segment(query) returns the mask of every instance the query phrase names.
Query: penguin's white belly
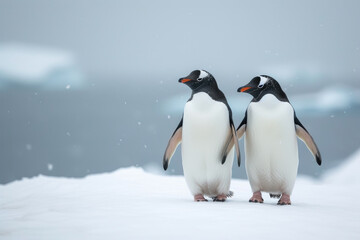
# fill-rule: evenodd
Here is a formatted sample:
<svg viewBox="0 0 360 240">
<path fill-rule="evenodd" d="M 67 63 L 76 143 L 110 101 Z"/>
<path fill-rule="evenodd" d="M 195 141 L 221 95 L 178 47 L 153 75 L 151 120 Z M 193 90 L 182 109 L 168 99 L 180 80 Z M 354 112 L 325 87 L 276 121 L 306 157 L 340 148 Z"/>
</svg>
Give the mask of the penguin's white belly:
<svg viewBox="0 0 360 240">
<path fill-rule="evenodd" d="M 254 102 L 250 103 L 247 112 L 247 122 L 245 140 L 245 161 L 247 173 L 253 192 L 262 191 L 273 193 L 284 193 L 291 194 L 296 178 L 298 166 L 298 150 L 296 134 L 294 124 L 294 112 L 292 106 L 287 102 L 281 102 L 273 94 L 267 94 L 258 102 Z"/>
<path fill-rule="evenodd" d="M 193 99 L 186 103 L 184 111 L 182 137 L 182 159 L 184 174 L 187 184 L 193 195 L 200 194 L 204 194 L 210 196 L 215 196 L 221 194 L 228 194 L 229 190 L 232 171 L 232 165 L 235 151 L 231 150 L 224 164 L 221 164 L 221 156 L 223 148 L 230 130 L 229 117 L 229 113 L 225 104 L 221 102 L 215 101 L 207 94 L 202 92 L 193 95 Z"/>
</svg>

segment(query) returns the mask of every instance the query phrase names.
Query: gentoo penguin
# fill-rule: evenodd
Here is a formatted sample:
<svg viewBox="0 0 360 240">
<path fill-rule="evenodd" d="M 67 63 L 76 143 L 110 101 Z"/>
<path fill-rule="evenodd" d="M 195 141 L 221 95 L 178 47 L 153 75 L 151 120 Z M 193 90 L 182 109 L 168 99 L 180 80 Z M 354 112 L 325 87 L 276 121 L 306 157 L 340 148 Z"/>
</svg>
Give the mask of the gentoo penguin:
<svg viewBox="0 0 360 240">
<path fill-rule="evenodd" d="M 293 189 L 298 168 L 298 153 L 297 136 L 304 142 L 315 158 L 319 166 L 322 160 L 319 150 L 312 137 L 296 116 L 295 112 L 286 95 L 276 80 L 266 75 L 262 75 L 254 78 L 246 85 L 238 89 L 238 92 L 245 92 L 250 94 L 254 97 L 248 106 L 244 117 L 237 130 L 237 136 L 239 139 L 245 134 L 245 165 L 247 174 L 253 193 L 250 202 L 263 202 L 261 191 L 270 193 L 271 197 L 281 198 L 278 202 L 279 205 L 291 205 L 290 196 Z"/>
<path fill-rule="evenodd" d="M 207 201 L 203 195 L 211 197 L 215 201 L 225 201 L 231 192 L 229 191 L 234 154 L 234 144 L 237 153 L 238 163 L 240 166 L 240 153 L 235 129 L 232 118 L 232 112 L 222 91 L 219 89 L 215 79 L 210 73 L 204 70 L 194 70 L 186 77 L 179 79 L 179 82 L 184 83 L 192 89 L 192 93 L 184 108 L 183 116 L 169 141 L 164 155 L 163 164 L 165 171 L 178 145 L 181 143 L 181 150 L 183 170 L 186 182 L 193 196 L 195 201 Z"/>
</svg>

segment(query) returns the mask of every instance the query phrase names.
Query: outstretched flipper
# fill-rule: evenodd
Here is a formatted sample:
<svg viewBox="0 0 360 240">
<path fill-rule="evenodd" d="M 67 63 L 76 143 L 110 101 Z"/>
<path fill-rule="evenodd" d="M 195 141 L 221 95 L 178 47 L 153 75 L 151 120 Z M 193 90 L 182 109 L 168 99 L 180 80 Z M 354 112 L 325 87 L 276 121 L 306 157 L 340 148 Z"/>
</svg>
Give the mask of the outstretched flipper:
<svg viewBox="0 0 360 240">
<path fill-rule="evenodd" d="M 227 140 L 224 146 L 224 149 L 222 155 L 222 164 L 224 164 L 228 155 L 228 154 L 234 145 L 235 145 L 235 147 L 237 158 L 238 166 L 240 166 L 241 160 L 240 150 L 236 136 L 235 128 L 233 124 L 232 120 L 230 120 L 230 131 L 229 131 Z"/>
<path fill-rule="evenodd" d="M 313 138 L 312 137 L 296 116 L 297 115 L 294 115 L 295 127 L 296 133 L 299 138 L 305 143 L 307 147 L 313 155 L 318 165 L 321 165 L 322 161 L 321 155 L 319 150 Z"/>
<path fill-rule="evenodd" d="M 245 115 L 242 121 L 237 129 L 236 134 L 238 140 L 242 138 L 246 130 L 247 118 L 247 112 L 246 110 Z"/>
<path fill-rule="evenodd" d="M 163 166 L 164 170 L 167 170 L 168 166 L 175 151 L 182 140 L 182 128 L 183 120 L 182 118 L 179 124 L 173 134 L 169 141 L 166 149 L 164 154 L 163 161 Z"/>
</svg>

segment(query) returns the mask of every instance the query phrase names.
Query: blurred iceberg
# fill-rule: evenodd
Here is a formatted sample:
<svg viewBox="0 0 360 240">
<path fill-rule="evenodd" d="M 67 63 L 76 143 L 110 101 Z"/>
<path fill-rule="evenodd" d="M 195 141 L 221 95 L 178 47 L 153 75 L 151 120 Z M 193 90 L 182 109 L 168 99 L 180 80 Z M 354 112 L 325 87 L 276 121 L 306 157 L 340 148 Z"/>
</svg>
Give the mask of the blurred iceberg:
<svg viewBox="0 0 360 240">
<path fill-rule="evenodd" d="M 322 114 L 332 112 L 340 111 L 345 112 L 351 109 L 358 108 L 360 107 L 360 90 L 353 87 L 349 87 L 344 85 L 334 85 L 323 89 L 317 92 L 306 94 L 300 94 L 293 97 L 290 96 L 289 98 L 297 112 L 302 112 L 310 114 Z"/>
<path fill-rule="evenodd" d="M 315 92 L 309 93 L 287 94 L 290 101 L 297 113 L 301 113 L 301 115 L 324 115 L 338 111 L 345 112 L 351 109 L 356 109 L 360 108 L 360 89 L 344 85 L 335 85 L 335 84 Z M 184 106 L 190 95 L 180 94 L 170 97 L 163 105 L 163 111 L 167 114 L 180 114 L 183 112 Z M 233 95 L 227 96 L 228 101 L 235 115 L 244 114 L 245 111 L 252 98 L 247 95 L 241 95 L 237 94 Z"/>
<path fill-rule="evenodd" d="M 321 84 L 326 81 L 329 74 L 328 72 L 321 72 L 321 67 L 317 64 L 301 63 L 293 64 L 287 63 L 289 64 L 271 64 L 259 66 L 259 73 L 271 76 L 283 83 L 293 83 L 301 81 L 302 86 L 307 86 L 312 85 L 312 86 Z"/>
<path fill-rule="evenodd" d="M 24 44 L 10 43 L 12 44 L 0 44 L 0 87 L 19 86 L 39 86 L 45 89 L 64 89 L 80 87 L 84 81 L 83 76 L 72 54 L 66 51 L 55 49 Z"/>
</svg>

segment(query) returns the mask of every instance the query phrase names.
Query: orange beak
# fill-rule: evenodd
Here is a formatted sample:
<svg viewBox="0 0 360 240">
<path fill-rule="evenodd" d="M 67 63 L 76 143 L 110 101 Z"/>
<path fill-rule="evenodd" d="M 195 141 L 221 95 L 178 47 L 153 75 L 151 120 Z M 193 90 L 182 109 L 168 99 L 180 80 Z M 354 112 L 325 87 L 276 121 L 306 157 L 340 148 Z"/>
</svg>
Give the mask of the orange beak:
<svg viewBox="0 0 360 240">
<path fill-rule="evenodd" d="M 183 79 L 182 78 L 181 83 L 185 83 L 189 81 L 191 81 L 191 79 L 185 79 L 187 78 Z"/>
<path fill-rule="evenodd" d="M 248 90 L 252 87 L 244 87 L 240 89 L 240 92 L 243 92 Z"/>
</svg>

